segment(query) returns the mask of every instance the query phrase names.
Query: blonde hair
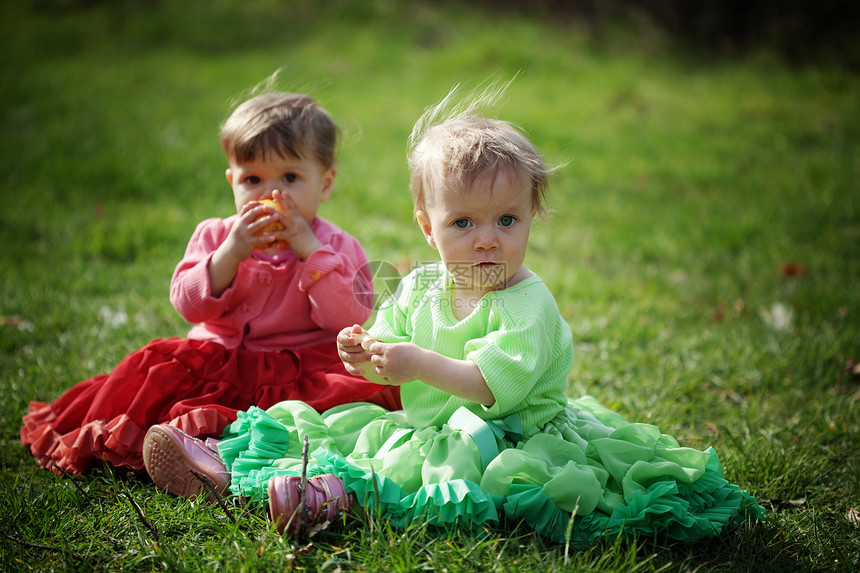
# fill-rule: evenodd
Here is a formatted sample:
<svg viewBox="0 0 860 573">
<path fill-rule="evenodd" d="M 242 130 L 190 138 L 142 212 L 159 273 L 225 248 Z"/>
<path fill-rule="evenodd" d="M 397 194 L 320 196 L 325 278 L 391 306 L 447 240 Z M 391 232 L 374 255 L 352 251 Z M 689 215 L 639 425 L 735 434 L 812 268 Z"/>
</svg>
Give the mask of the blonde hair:
<svg viewBox="0 0 860 573">
<path fill-rule="evenodd" d="M 526 136 L 515 126 L 505 121 L 484 117 L 478 110 L 483 107 L 494 106 L 505 91 L 506 87 L 488 89 L 478 95 L 473 94 L 460 103 L 455 101 L 458 91 L 457 86 L 437 105 L 427 109 L 415 125 L 409 139 L 408 165 L 411 172 L 410 187 L 415 211 L 424 210 L 428 197 L 442 189 L 466 193 L 480 176 L 507 170 L 511 174 L 526 176 L 530 182 L 533 209 L 537 214 L 546 215 L 546 198 L 549 192 L 548 176 L 553 170 Z"/>
<path fill-rule="evenodd" d="M 318 105 L 314 99 L 307 95 L 283 92 L 272 92 L 258 95 L 241 103 L 221 126 L 220 135 L 221 144 L 228 158 L 242 162 L 248 161 L 274 153 L 283 157 L 290 155 L 304 160 L 303 154 L 312 153 L 324 168 L 332 167 L 334 163 L 338 129 L 328 113 Z"/>
</svg>

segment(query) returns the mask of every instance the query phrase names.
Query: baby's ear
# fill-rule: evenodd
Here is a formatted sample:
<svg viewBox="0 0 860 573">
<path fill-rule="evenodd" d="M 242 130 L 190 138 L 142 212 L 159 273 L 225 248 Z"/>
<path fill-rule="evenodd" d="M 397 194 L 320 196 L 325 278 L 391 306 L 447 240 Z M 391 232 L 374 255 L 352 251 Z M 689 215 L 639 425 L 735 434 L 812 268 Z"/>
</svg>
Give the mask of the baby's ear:
<svg viewBox="0 0 860 573">
<path fill-rule="evenodd" d="M 229 184 L 232 186 L 233 182 L 233 176 L 230 168 L 228 168 L 225 173 L 226 179 L 227 179 Z"/>
<path fill-rule="evenodd" d="M 337 173 L 335 167 L 331 167 L 322 174 L 322 184 L 321 201 L 327 201 L 331 196 L 333 189 L 333 184 Z"/>
<path fill-rule="evenodd" d="M 425 212 L 418 210 L 415 214 L 418 224 L 428 243 L 432 248 L 436 249 L 436 244 L 432 234 L 432 227 L 429 218 Z"/>
</svg>

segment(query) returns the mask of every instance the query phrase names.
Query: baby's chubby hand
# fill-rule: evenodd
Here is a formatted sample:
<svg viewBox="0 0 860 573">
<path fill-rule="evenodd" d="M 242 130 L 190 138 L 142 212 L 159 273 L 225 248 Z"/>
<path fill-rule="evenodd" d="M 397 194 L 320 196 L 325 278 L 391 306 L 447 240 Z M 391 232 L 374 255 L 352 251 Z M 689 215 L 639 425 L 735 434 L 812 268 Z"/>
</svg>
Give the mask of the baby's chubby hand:
<svg viewBox="0 0 860 573">
<path fill-rule="evenodd" d="M 264 230 L 267 226 L 278 221 L 274 208 L 255 201 L 243 205 L 239 212 L 239 216 L 231 228 L 226 239 L 219 248 L 233 263 L 237 264 L 251 256 L 254 249 L 267 248 L 273 240 Z"/>
<path fill-rule="evenodd" d="M 337 337 L 338 354 L 348 372 L 355 375 L 364 375 L 364 369 L 360 368 L 358 364 L 370 361 L 372 355 L 367 351 L 371 344 L 375 342 L 361 326 L 356 324 L 351 327 L 347 327 L 340 331 Z"/>
<path fill-rule="evenodd" d="M 419 379 L 433 368 L 433 359 L 439 355 L 410 342 L 385 343 L 371 339 L 366 343 L 361 344 L 363 348 L 369 355 L 377 383 L 381 383 L 389 385 L 399 385 Z"/>
<path fill-rule="evenodd" d="M 349 373 L 362 376 L 374 383 L 388 385 L 400 385 L 420 378 L 421 373 L 432 366 L 433 357 L 438 355 L 423 349 L 415 344 L 406 342 L 385 343 L 374 339 L 358 325 L 343 329 L 338 335 L 337 340 L 339 355 Z"/>
</svg>

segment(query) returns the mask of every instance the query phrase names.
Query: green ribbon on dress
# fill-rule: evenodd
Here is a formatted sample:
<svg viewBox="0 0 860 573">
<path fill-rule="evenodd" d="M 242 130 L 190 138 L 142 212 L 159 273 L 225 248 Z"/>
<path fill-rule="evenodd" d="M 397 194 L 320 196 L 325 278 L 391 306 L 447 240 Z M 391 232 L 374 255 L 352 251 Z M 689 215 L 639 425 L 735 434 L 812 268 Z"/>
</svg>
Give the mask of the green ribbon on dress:
<svg viewBox="0 0 860 573">
<path fill-rule="evenodd" d="M 503 419 L 485 420 L 465 407 L 461 406 L 452 414 L 447 423 L 451 428 L 466 432 L 474 441 L 481 457 L 482 469 L 486 469 L 487 465 L 500 453 L 498 442 L 507 436 L 515 443 L 522 438 L 522 423 L 518 414 L 513 414 Z"/>
</svg>

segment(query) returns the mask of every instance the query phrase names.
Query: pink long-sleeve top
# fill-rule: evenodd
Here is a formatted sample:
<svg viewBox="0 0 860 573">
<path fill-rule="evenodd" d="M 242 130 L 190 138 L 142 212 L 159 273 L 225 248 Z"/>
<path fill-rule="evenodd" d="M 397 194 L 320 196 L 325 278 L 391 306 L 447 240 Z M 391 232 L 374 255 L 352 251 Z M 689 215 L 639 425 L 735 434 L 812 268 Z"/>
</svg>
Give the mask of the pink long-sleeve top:
<svg viewBox="0 0 860 573">
<path fill-rule="evenodd" d="M 273 257 L 258 250 L 240 264 L 232 284 L 217 298 L 211 295 L 208 265 L 215 250 L 225 240 L 238 215 L 224 219 L 214 218 L 202 221 L 192 235 L 183 258 L 177 266 L 171 280 L 170 301 L 188 322 L 195 323 L 187 336 L 192 339 L 217 341 L 227 347 L 266 351 L 300 348 L 325 343 L 335 344 L 336 334 L 345 326 L 364 323 L 370 314 L 369 301 L 357 297 L 355 293 L 372 293 L 372 281 L 366 268 L 367 258 L 358 241 L 332 223 L 317 216 L 310 226 L 323 246 L 302 261 L 288 250 Z"/>
</svg>

